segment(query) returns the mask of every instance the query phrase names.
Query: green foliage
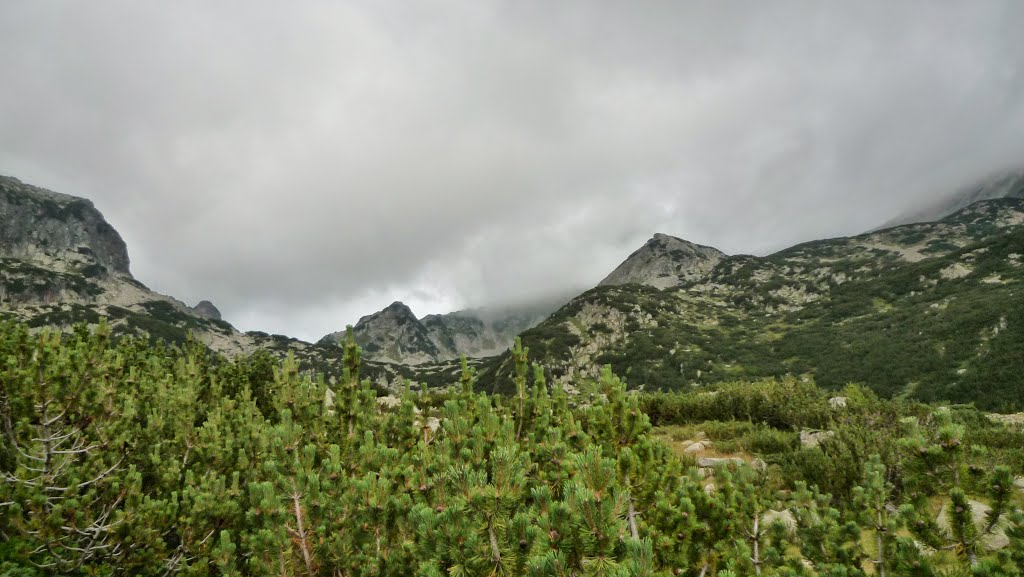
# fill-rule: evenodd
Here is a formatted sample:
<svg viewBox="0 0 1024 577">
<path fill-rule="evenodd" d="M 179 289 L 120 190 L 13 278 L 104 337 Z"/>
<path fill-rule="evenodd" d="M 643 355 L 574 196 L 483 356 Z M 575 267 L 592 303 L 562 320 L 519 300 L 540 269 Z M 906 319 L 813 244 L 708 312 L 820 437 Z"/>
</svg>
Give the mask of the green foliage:
<svg viewBox="0 0 1024 577">
<path fill-rule="evenodd" d="M 743 420 L 764 423 L 775 428 L 821 428 L 828 424 L 832 412 L 827 402 L 827 396 L 813 383 L 787 378 L 779 380 L 769 379 L 755 382 L 731 383 L 720 385 L 714 391 L 697 393 L 681 394 L 656 393 L 643 396 L 642 406 L 655 425 L 710 421 Z"/>
<path fill-rule="evenodd" d="M 294 356 L 279 362 L 268 352 L 229 361 L 190 340 L 173 346 L 129 337 L 112 342 L 107 325 L 63 336 L 9 323 L 0 325 L 0 574 L 23 576 L 89 575 L 304 576 L 365 575 L 481 576 L 866 575 L 884 567 L 891 575 L 926 575 L 937 568 L 899 534 L 910 514 L 889 507 L 948 490 L 955 503 L 969 493 L 985 495 L 998 525 L 1014 506 L 1010 468 L 975 474 L 972 468 L 1014 440 L 1013 434 L 961 407 L 931 416 L 916 405 L 887 404 L 863 389 L 847 388 L 847 408 L 834 410 L 812 384 L 789 379 L 723 386 L 717 395 L 644 395 L 629 391 L 608 366 L 590 386 L 591 396 L 573 399 L 517 346 L 516 395 L 505 398 L 475 392 L 476 371 L 463 361 L 451 393 L 404 390 L 397 404 L 379 404 L 374 389 L 360 376 L 366 366 L 350 332 L 342 346 L 341 375 L 332 385 L 302 369 Z M 717 467 L 711 480 L 655 437 L 648 411 L 691 427 L 774 461 L 765 471 L 734 464 Z M 1015 574 L 1022 558 L 1019 514 L 1006 552 L 991 554 L 977 545 L 990 530 L 955 520 L 953 533 L 930 542 L 964 551 L 955 568 L 980 575 Z M 848 497 L 832 497 L 805 481 L 815 470 L 787 457 L 807 451 L 835 457 L 844 472 L 860 459 Z M 831 427 L 837 434 L 814 450 L 799 449 L 795 428 Z M 765 521 L 770 511 L 792 512 L 795 526 Z M 983 438 L 993 442 L 992 453 L 945 447 L 969 447 Z M 840 470 L 819 477 L 840 488 Z M 859 456 L 873 444 L 881 457 Z M 918 424 L 901 421 L 909 412 Z M 865 544 L 878 536 L 880 548 Z"/>
</svg>

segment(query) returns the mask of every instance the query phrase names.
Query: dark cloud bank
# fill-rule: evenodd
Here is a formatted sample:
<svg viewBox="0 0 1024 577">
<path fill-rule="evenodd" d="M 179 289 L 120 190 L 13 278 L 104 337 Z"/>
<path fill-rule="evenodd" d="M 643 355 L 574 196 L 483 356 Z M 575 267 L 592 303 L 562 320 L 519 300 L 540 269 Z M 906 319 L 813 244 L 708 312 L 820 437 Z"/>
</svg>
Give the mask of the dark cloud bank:
<svg viewBox="0 0 1024 577">
<path fill-rule="evenodd" d="M 156 289 L 192 301 L 210 297 L 239 326 L 315 338 L 395 299 L 408 301 L 419 314 L 481 304 L 525 300 L 594 284 L 654 232 L 666 232 L 731 252 L 765 253 L 802 240 L 855 233 L 990 172 L 1024 163 L 1024 4 L 1015 0 L 967 2 L 522 2 L 518 1 L 368 2 L 81 2 L 7 2 L 0 6 L 0 173 L 94 200 L 129 243 L 135 275 Z"/>
</svg>

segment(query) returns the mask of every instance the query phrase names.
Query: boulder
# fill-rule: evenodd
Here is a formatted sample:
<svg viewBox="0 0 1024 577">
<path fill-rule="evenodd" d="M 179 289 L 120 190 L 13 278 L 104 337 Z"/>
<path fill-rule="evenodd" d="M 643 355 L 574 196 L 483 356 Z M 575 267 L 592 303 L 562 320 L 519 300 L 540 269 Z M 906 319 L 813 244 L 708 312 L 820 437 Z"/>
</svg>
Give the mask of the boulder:
<svg viewBox="0 0 1024 577">
<path fill-rule="evenodd" d="M 800 432 L 800 439 L 801 445 L 805 448 L 816 448 L 827 438 L 834 436 L 834 431 L 823 431 L 806 429 Z"/>
<path fill-rule="evenodd" d="M 698 458 L 698 466 L 705 468 L 714 468 L 714 467 L 732 464 L 741 465 L 745 464 L 744 460 L 740 458 L 736 458 L 720 457 L 716 458 L 708 457 Z"/>
<path fill-rule="evenodd" d="M 847 397 L 836 396 L 838 397 L 833 397 L 828 400 L 829 405 L 834 409 L 847 408 Z"/>
<path fill-rule="evenodd" d="M 1024 425 L 1024 413 L 1003 414 L 993 413 L 989 413 L 987 416 L 991 421 L 1010 426 L 1020 426 Z"/>
<path fill-rule="evenodd" d="M 706 450 L 706 445 L 702 442 L 694 442 L 688 446 L 684 449 L 684 453 L 692 454 L 697 453 L 701 451 Z"/>
</svg>

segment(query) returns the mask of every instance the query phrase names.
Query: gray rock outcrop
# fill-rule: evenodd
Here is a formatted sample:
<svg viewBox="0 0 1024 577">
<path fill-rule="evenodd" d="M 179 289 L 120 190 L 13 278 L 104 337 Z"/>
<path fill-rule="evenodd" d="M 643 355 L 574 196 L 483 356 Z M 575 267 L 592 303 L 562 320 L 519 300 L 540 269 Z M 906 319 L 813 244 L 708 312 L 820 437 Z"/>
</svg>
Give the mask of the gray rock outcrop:
<svg viewBox="0 0 1024 577">
<path fill-rule="evenodd" d="M 704 278 L 726 255 L 715 248 L 696 244 L 675 237 L 658 233 L 632 254 L 605 278 L 600 282 L 599 286 L 631 284 L 643 284 L 662 289 Z"/>
<path fill-rule="evenodd" d="M 222 316 L 221 313 L 214 304 L 207 300 L 201 300 L 196 306 L 191 308 L 194 313 L 205 318 L 216 320 L 222 320 Z"/>
<path fill-rule="evenodd" d="M 0 252 L 3 256 L 45 266 L 57 262 L 80 266 L 85 275 L 92 278 L 107 277 L 117 274 L 129 275 L 129 260 L 126 243 L 90 201 L 26 184 L 13 177 L 0 176 Z"/>
</svg>

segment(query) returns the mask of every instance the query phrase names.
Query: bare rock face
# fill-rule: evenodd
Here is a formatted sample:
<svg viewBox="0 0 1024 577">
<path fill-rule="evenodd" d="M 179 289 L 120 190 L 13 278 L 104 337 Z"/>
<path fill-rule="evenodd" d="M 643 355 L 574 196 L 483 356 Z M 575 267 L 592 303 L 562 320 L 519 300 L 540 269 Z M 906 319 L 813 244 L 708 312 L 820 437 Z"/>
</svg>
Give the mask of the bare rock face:
<svg viewBox="0 0 1024 577">
<path fill-rule="evenodd" d="M 25 184 L 14 178 L 0 176 L 0 302 L 13 306 L 46 305 L 71 301 L 91 302 L 103 292 L 102 284 L 119 280 L 135 281 L 130 276 L 127 248 L 123 240 L 88 200 L 62 194 Z"/>
<path fill-rule="evenodd" d="M 632 284 L 643 284 L 662 289 L 705 278 L 708 274 L 726 255 L 715 248 L 699 245 L 674 237 L 662 234 L 656 234 L 646 244 L 632 254 L 599 284 L 599 286 Z"/>
<path fill-rule="evenodd" d="M 121 237 L 89 200 L 58 193 L 23 183 L 16 178 L 0 176 L 0 255 L 42 265 L 57 261 L 80 263 L 89 277 L 107 277 L 116 274 L 129 275 L 129 259 L 126 245 Z"/>
<path fill-rule="evenodd" d="M 218 320 L 222 320 L 222 316 L 218 308 L 207 300 L 201 300 L 196 306 L 191 308 L 192 311 L 199 316 L 209 319 Z"/>
</svg>

